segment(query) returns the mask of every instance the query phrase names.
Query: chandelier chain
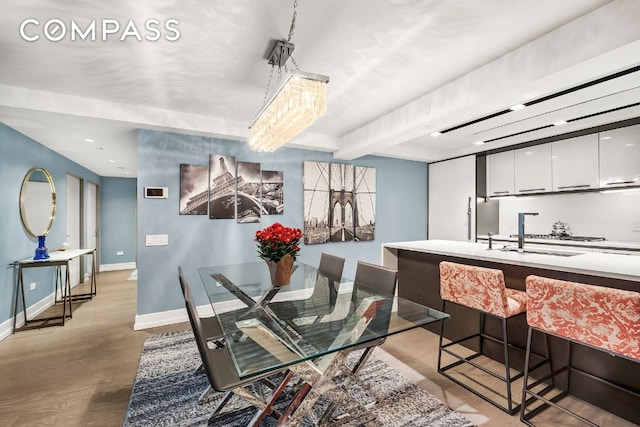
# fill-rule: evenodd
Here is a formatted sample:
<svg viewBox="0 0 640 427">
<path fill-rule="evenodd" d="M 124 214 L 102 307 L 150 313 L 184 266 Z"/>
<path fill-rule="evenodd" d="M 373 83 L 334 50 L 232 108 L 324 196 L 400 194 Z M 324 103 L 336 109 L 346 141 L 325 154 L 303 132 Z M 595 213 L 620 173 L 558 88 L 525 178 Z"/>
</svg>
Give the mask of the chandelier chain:
<svg viewBox="0 0 640 427">
<path fill-rule="evenodd" d="M 294 33 L 297 16 L 297 11 L 298 1 L 294 0 L 293 7 L 293 12 L 291 24 L 288 36 L 287 43 L 291 42 L 292 37 Z M 292 52 L 289 57 L 289 58 L 294 65 L 296 70 L 300 73 L 300 68 L 293 57 Z M 285 73 L 289 73 L 286 62 L 284 65 L 285 69 Z"/>
<path fill-rule="evenodd" d="M 291 61 L 295 67 L 297 71 L 301 71 L 300 68 L 292 55 L 290 57 Z M 285 65 L 286 67 L 286 64 Z"/>
<path fill-rule="evenodd" d="M 293 14 L 289 32 L 287 42 L 290 42 L 294 33 L 297 15 L 297 4 L 298 6 L 297 0 L 294 0 L 293 7 Z"/>
<path fill-rule="evenodd" d="M 270 86 L 272 79 L 273 74 L 275 66 L 275 65 L 272 64 L 271 70 L 270 72 L 266 90 L 264 96 L 263 103 L 263 107 L 267 104 Z"/>
</svg>

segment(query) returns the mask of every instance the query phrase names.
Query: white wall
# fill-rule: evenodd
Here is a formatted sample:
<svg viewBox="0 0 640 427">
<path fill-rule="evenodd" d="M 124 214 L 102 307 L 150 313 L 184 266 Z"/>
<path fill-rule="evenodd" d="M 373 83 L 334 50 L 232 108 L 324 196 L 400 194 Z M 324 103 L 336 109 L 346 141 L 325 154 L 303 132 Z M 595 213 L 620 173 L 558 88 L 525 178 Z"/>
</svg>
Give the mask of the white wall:
<svg viewBox="0 0 640 427">
<path fill-rule="evenodd" d="M 552 224 L 556 221 L 561 221 L 569 224 L 573 235 L 605 237 L 609 241 L 640 242 L 640 232 L 631 231 L 632 225 L 640 225 L 640 189 L 633 192 L 603 193 L 561 194 L 527 198 L 504 199 L 500 200 L 499 213 L 499 235 L 506 235 L 517 234 L 517 212 L 538 212 L 539 216 L 527 216 L 526 221 L 526 233 L 539 234 L 547 234 L 551 232 Z"/>
</svg>

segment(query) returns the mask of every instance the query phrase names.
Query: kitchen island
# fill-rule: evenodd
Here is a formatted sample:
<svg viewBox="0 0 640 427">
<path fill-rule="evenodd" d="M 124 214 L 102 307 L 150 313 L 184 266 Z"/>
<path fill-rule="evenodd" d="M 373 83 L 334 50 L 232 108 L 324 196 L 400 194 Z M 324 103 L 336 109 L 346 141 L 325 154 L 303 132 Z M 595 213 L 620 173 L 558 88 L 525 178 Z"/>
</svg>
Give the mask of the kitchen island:
<svg viewBox="0 0 640 427">
<path fill-rule="evenodd" d="M 487 243 L 480 243 L 435 240 L 389 243 L 382 246 L 382 260 L 385 267 L 399 269 L 398 292 L 400 296 L 438 309 L 443 305 L 439 293 L 439 262 L 446 261 L 503 270 L 507 287 L 525 290 L 525 277 L 532 274 L 541 276 L 640 292 L 640 256 L 588 252 L 584 253 L 556 251 L 552 254 L 536 253 L 521 253 L 496 249 L 489 250 Z M 572 364 L 592 374 L 640 392 L 640 364 L 595 350 L 582 345 L 573 344 L 570 353 L 568 341 L 553 337 L 550 339 L 551 355 L 556 367 L 561 366 L 571 357 Z M 640 400 L 626 393 L 583 375 L 572 375 L 570 392 L 578 397 L 640 425 Z M 477 332 L 479 316 L 476 312 L 465 307 L 448 305 L 446 310 L 452 315 L 446 326 L 446 338 L 455 339 Z M 523 348 L 526 342 L 527 325 L 525 316 L 518 316 L 509 320 L 509 342 Z M 486 355 L 502 362 L 501 347 L 487 342 L 482 350 Z M 494 318 L 488 318 L 485 326 L 488 333 L 497 337 L 501 335 L 500 322 Z M 514 368 L 522 369 L 524 359 L 519 352 L 514 352 L 511 360 Z M 534 351 L 544 354 L 544 341 L 541 336 L 534 336 Z M 567 390 L 567 378 L 563 377 L 555 385 Z M 439 328 L 434 324 L 426 329 L 439 333 Z"/>
</svg>

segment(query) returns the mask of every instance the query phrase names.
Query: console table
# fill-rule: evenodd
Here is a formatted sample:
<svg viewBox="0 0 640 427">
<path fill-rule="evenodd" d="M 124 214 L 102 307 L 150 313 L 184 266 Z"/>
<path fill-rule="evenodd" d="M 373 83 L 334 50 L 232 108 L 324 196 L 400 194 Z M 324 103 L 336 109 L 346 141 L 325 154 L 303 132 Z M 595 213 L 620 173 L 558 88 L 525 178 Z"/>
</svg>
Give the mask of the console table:
<svg viewBox="0 0 640 427">
<path fill-rule="evenodd" d="M 64 326 L 66 317 L 72 318 L 72 301 L 90 299 L 97 294 L 97 287 L 95 275 L 96 271 L 96 248 L 90 249 L 77 249 L 51 252 L 48 259 L 36 260 L 29 258 L 14 262 L 14 265 L 18 267 L 16 282 L 16 289 L 14 305 L 13 334 L 15 333 L 17 321 L 19 301 L 21 301 L 24 314 L 25 323 L 22 329 L 30 329 L 27 324 L 35 322 L 42 322 L 37 328 L 53 326 Z M 29 268 L 36 268 L 39 267 L 56 267 L 55 274 L 55 285 L 54 299 L 55 303 L 63 302 L 63 311 L 61 316 L 54 316 L 36 319 L 28 319 L 23 276 L 23 270 Z M 71 260 L 86 255 L 91 255 L 92 259 L 90 276 L 90 291 L 86 293 L 71 295 L 71 289 L 69 269 L 69 264 Z M 64 283 L 62 280 L 62 267 L 65 267 L 65 276 Z M 48 323 L 49 320 L 60 320 L 60 322 L 52 323 Z M 61 300 L 58 300 L 58 290 L 60 289 Z"/>
</svg>

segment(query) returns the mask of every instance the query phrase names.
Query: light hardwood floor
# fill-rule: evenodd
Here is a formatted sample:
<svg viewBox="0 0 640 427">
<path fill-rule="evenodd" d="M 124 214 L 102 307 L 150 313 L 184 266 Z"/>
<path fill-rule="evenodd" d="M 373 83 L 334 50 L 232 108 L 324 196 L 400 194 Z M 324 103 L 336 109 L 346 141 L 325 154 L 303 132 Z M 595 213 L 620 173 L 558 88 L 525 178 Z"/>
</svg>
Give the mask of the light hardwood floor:
<svg viewBox="0 0 640 427">
<path fill-rule="evenodd" d="M 136 282 L 126 280 L 131 271 L 102 272 L 98 277 L 98 294 L 93 300 L 74 305 L 73 318 L 65 326 L 19 332 L 0 342 L 0 426 L 122 426 L 143 343 L 149 334 L 189 328 L 188 323 L 140 331 L 133 330 L 136 307 Z M 420 329 L 390 337 L 383 346 L 384 352 L 406 365 L 395 363 L 396 367 L 444 402 L 482 426 L 521 426 L 517 415 L 509 416 L 436 373 L 437 337 L 429 332 Z M 555 413 L 547 417 L 550 425 L 576 425 Z M 619 419 L 602 418 L 603 425 L 626 425 Z M 607 415 L 585 405 L 581 406 L 603 417 Z"/>
</svg>

